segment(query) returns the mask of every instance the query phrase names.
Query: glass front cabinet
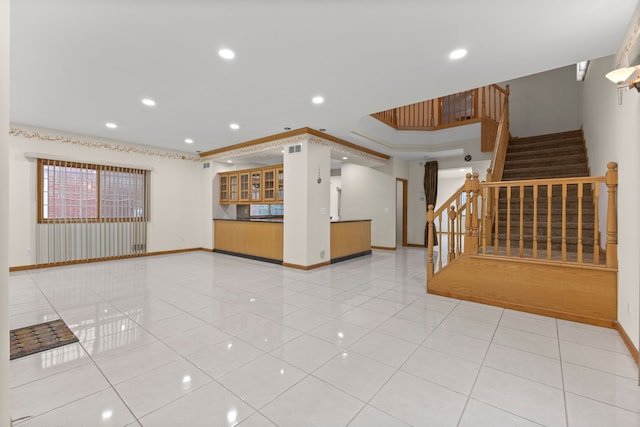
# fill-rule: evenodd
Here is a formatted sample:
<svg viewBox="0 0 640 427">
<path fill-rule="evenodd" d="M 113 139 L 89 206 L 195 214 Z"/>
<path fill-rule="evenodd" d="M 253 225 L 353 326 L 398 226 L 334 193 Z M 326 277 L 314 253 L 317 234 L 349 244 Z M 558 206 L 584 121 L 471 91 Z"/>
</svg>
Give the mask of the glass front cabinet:
<svg viewBox="0 0 640 427">
<path fill-rule="evenodd" d="M 238 203 L 255 204 L 276 202 L 282 202 L 284 198 L 284 170 L 282 165 L 267 167 L 230 172 L 225 172 L 219 173 L 219 204 L 234 204 Z"/>
<path fill-rule="evenodd" d="M 263 193 L 263 201 L 275 201 L 275 169 L 264 169 L 263 172 L 263 184 L 264 188 Z"/>
<path fill-rule="evenodd" d="M 260 202 L 262 199 L 262 174 L 260 170 L 250 172 L 251 185 L 251 189 L 250 202 Z"/>
<path fill-rule="evenodd" d="M 284 171 L 283 167 L 277 167 L 276 170 L 277 187 L 276 198 L 277 201 L 282 201 L 284 198 Z"/>
<path fill-rule="evenodd" d="M 238 201 L 238 175 L 239 174 L 235 173 L 234 174 L 230 174 L 228 178 L 229 193 L 228 202 L 230 203 L 234 203 Z"/>
<path fill-rule="evenodd" d="M 220 203 L 228 203 L 228 175 L 226 174 L 220 174 Z"/>
<path fill-rule="evenodd" d="M 239 173 L 239 183 L 240 189 L 238 202 L 246 202 L 250 201 L 250 187 L 249 183 L 250 173 L 248 172 Z"/>
</svg>

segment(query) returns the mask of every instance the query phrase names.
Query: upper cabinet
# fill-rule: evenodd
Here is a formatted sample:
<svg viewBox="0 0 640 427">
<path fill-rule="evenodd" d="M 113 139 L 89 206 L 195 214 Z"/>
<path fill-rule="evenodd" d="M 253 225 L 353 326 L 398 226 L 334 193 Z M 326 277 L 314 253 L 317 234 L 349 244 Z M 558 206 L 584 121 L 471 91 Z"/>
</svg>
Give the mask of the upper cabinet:
<svg viewBox="0 0 640 427">
<path fill-rule="evenodd" d="M 228 203 L 228 174 L 224 173 L 226 174 L 220 174 L 220 203 Z"/>
<path fill-rule="evenodd" d="M 281 202 L 284 198 L 284 170 L 282 166 L 280 166 L 276 168 L 276 200 Z"/>
<path fill-rule="evenodd" d="M 251 190 L 250 201 L 253 202 L 262 202 L 262 170 L 252 170 L 250 173 L 251 186 Z"/>
<path fill-rule="evenodd" d="M 284 197 L 284 172 L 283 165 L 276 165 L 276 166 L 219 173 L 220 179 L 220 196 L 219 203 L 223 204 L 234 203 L 252 203 L 256 204 L 261 203 L 282 202 Z"/>
<path fill-rule="evenodd" d="M 239 183 L 240 189 L 238 202 L 246 202 L 250 201 L 250 187 L 249 183 L 250 173 L 248 172 L 242 172 L 238 174 L 239 178 Z"/>
<path fill-rule="evenodd" d="M 229 203 L 233 203 L 238 202 L 238 193 L 239 189 L 238 182 L 238 173 L 232 173 L 228 175 L 228 180 L 229 194 L 228 201 Z"/>
<path fill-rule="evenodd" d="M 271 168 L 272 169 L 267 169 L 263 170 L 263 201 L 275 201 L 275 169 Z"/>
</svg>

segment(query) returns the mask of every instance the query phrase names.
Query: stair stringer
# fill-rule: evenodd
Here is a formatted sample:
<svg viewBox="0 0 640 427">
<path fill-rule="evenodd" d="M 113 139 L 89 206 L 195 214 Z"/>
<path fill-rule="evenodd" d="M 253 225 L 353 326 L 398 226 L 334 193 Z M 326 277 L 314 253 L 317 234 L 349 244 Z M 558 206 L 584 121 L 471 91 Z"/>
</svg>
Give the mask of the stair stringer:
<svg viewBox="0 0 640 427">
<path fill-rule="evenodd" d="M 617 270 L 605 267 L 536 260 L 527 260 L 485 255 L 462 255 L 449 263 L 446 268 L 440 271 L 427 281 L 427 293 L 487 304 L 561 319 L 614 328 L 617 317 Z"/>
</svg>

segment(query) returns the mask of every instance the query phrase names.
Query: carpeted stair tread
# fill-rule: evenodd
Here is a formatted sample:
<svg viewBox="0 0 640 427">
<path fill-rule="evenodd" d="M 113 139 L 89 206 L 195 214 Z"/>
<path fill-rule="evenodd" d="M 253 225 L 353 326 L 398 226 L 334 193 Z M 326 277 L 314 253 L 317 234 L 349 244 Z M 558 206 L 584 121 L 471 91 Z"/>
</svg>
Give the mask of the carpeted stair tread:
<svg viewBox="0 0 640 427">
<path fill-rule="evenodd" d="M 577 137 L 582 138 L 583 134 L 582 130 L 571 130 L 562 132 L 537 135 L 525 137 L 513 137 L 509 142 L 520 143 L 526 143 L 530 142 L 554 140 L 574 138 Z"/>
<path fill-rule="evenodd" d="M 567 154 L 560 157 L 557 155 L 548 157 L 544 156 L 530 157 L 532 156 L 522 157 L 510 157 L 505 164 L 505 171 L 515 169 L 526 167 L 536 167 L 540 164 L 540 160 L 544 158 L 544 162 L 548 165 L 558 165 L 575 164 L 582 165 L 586 160 L 586 153 L 578 153 L 576 154 Z"/>
<path fill-rule="evenodd" d="M 502 181 L 585 177 L 589 176 L 588 160 L 582 130 L 564 132 L 521 138 L 512 138 L 508 145 Z M 518 247 L 520 240 L 520 215 L 523 219 L 523 245 L 529 248 L 533 247 L 534 213 L 533 186 L 523 185 L 524 194 L 522 199 L 523 211 L 520 210 L 521 196 L 520 185 L 512 187 L 508 198 L 506 188 L 501 188 L 498 195 L 497 208 L 497 235 L 500 246 L 506 246 L 507 212 L 507 205 L 509 209 L 510 242 L 513 250 Z M 578 242 L 578 216 L 581 215 L 583 248 L 593 248 L 594 226 L 595 217 L 591 184 L 583 185 L 582 205 L 579 210 L 578 191 L 578 184 L 566 185 L 566 199 L 564 203 L 564 219 L 566 227 L 565 245 L 568 251 L 576 251 Z M 538 245 L 546 247 L 547 235 L 547 222 L 550 216 L 552 236 L 550 242 L 553 249 L 560 250 L 562 246 L 563 200 L 561 184 L 552 186 L 552 196 L 548 197 L 548 187 L 538 185 L 536 207 L 536 238 Z M 551 201 L 550 215 L 548 205 Z"/>
</svg>

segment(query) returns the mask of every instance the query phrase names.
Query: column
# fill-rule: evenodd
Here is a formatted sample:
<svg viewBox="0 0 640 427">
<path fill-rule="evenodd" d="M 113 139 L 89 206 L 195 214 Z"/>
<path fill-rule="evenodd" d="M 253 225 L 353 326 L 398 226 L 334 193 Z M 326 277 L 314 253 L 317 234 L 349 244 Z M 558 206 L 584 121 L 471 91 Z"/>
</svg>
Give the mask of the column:
<svg viewBox="0 0 640 427">
<path fill-rule="evenodd" d="M 290 150 L 289 146 L 285 146 L 284 161 L 284 265 L 292 267 L 305 268 L 320 266 L 330 261 L 330 151 L 329 147 L 309 141 L 309 135 L 305 140 L 291 145 L 300 145 L 300 150 Z"/>
</svg>

